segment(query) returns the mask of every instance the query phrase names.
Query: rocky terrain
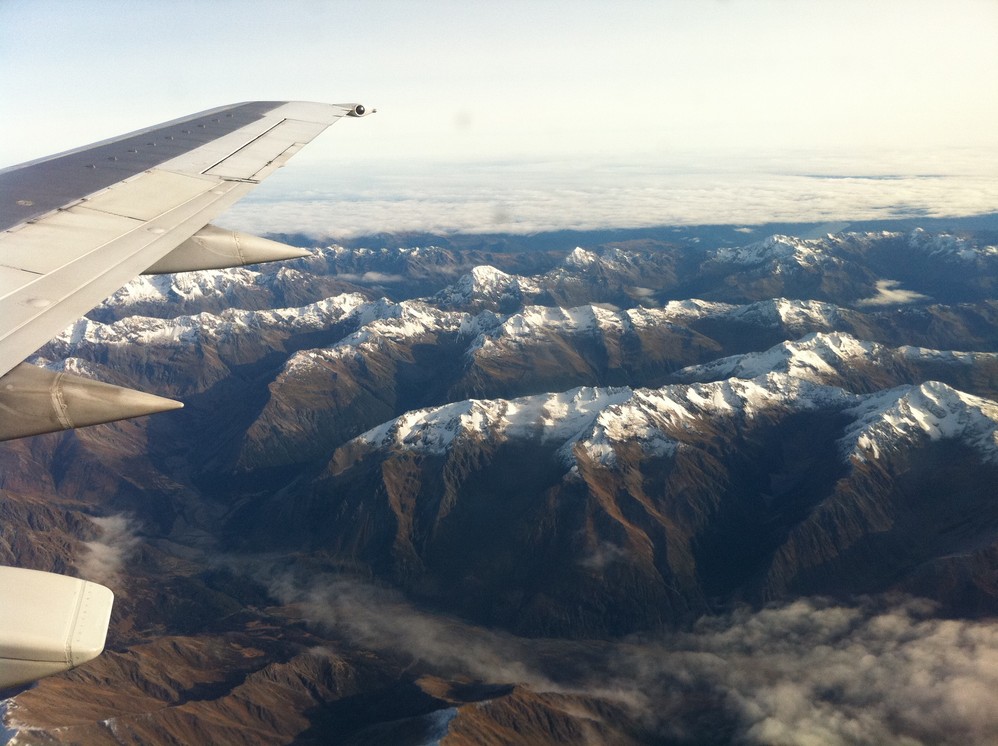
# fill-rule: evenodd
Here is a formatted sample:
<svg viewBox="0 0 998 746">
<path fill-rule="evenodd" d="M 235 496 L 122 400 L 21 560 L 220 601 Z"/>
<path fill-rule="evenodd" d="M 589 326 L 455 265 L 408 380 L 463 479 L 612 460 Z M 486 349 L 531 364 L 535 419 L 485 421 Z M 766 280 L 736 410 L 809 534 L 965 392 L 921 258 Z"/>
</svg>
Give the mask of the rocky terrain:
<svg viewBox="0 0 998 746">
<path fill-rule="evenodd" d="M 820 742 L 957 743 L 998 738 L 998 722 L 980 697 L 998 683 L 984 662 L 998 653 L 998 408 L 998 251 L 985 234 L 909 230 L 835 234 L 820 239 L 775 235 L 737 245 L 637 239 L 563 250 L 326 247 L 285 266 L 140 278 L 40 350 L 36 362 L 185 401 L 177 413 L 0 444 L 0 562 L 85 576 L 111 586 L 117 598 L 107 652 L 92 663 L 3 700 L 3 733 L 15 743 L 680 743 L 773 742 L 807 732 Z M 868 672 L 853 680 L 851 654 Z"/>
</svg>

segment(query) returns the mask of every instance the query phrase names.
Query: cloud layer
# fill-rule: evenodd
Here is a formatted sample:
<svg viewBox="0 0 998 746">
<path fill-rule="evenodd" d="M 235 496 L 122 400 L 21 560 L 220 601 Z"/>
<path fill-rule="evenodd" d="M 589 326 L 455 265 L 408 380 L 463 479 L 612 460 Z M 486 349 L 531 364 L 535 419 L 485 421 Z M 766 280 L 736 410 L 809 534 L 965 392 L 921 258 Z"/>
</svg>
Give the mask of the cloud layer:
<svg viewBox="0 0 998 746">
<path fill-rule="evenodd" d="M 624 708 L 640 722 L 667 737 L 695 740 L 726 729 L 737 741 L 762 744 L 854 744 L 983 743 L 998 740 L 998 711 L 993 706 L 993 693 L 998 690 L 998 623 L 935 618 L 930 603 L 909 599 L 866 599 L 849 607 L 811 598 L 754 612 L 744 609 L 729 615 L 702 619 L 692 630 L 600 644 L 521 639 L 418 610 L 393 593 L 336 577 L 314 578 L 302 585 L 285 576 L 268 576 L 270 590 L 285 603 L 297 604 L 312 623 L 346 636 L 361 645 L 405 653 L 450 675 L 463 675 L 494 683 L 519 683 L 538 691 L 587 696 Z M 704 700 L 710 703 L 708 720 L 704 721 Z"/>
<path fill-rule="evenodd" d="M 302 232 L 319 237 L 345 238 L 383 232 L 503 232 L 524 233 L 568 229 L 582 230 L 704 224 L 758 224 L 766 222 L 822 222 L 913 217 L 940 217 L 988 213 L 998 209 L 998 181 L 974 169 L 938 174 L 868 174 L 861 165 L 815 163 L 815 174 L 787 168 L 787 163 L 619 163 L 525 162 L 456 166 L 432 165 L 369 168 L 354 176 L 355 169 L 304 169 L 236 205 L 219 221 L 228 227 L 253 232 Z"/>
</svg>

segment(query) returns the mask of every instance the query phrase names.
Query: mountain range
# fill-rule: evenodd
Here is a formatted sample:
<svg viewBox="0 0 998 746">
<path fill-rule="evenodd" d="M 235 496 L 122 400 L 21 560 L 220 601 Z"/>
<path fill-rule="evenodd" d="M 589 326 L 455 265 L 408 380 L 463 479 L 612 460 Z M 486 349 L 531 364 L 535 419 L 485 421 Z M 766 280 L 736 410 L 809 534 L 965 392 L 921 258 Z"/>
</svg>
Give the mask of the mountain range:
<svg viewBox="0 0 998 746">
<path fill-rule="evenodd" d="M 90 577 L 112 586 L 117 598 L 107 650 L 96 662 L 4 699 L 4 725 L 17 743 L 99 742 L 504 743 L 760 743 L 790 716 L 743 670 L 716 671 L 702 655 L 733 659 L 751 648 L 779 680 L 778 645 L 828 649 L 885 645 L 895 624 L 898 645 L 928 645 L 945 621 L 981 642 L 998 607 L 998 250 L 987 232 L 912 230 L 801 237 L 777 234 L 738 245 L 635 237 L 569 250 L 434 247 L 316 247 L 311 257 L 279 266 L 138 278 L 41 349 L 34 362 L 185 401 L 175 413 L 0 445 L 0 562 Z M 948 711 L 887 710 L 897 680 L 870 675 L 867 718 L 847 724 L 852 684 L 814 685 L 828 741 L 958 742 L 998 733 L 998 721 L 984 713 L 951 728 Z M 776 618 L 797 630 L 780 642 L 752 626 Z M 853 619 L 833 635 L 830 619 Z"/>
</svg>

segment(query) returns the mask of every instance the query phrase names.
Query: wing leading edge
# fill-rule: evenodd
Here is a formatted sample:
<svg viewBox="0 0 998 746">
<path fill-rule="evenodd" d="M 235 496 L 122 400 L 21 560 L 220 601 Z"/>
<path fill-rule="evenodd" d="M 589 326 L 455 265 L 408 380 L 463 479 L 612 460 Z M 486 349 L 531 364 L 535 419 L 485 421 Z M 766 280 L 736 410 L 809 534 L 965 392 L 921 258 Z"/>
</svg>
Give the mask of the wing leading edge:
<svg viewBox="0 0 998 746">
<path fill-rule="evenodd" d="M 326 128 L 344 116 L 366 116 L 363 105 L 304 102 L 249 102 L 213 109 L 99 143 L 0 171 L 0 419 L 0 440 L 175 408 L 179 404 L 150 395 L 134 410 L 115 406 L 125 397 L 111 387 L 89 388 L 90 406 L 99 412 L 101 397 L 108 394 L 105 416 L 82 421 L 59 414 L 68 374 L 41 370 L 30 374 L 31 386 L 25 386 L 24 359 L 113 292 L 143 272 L 171 272 L 224 267 L 304 256 L 300 249 L 211 226 L 210 221 L 240 199 Z"/>
</svg>

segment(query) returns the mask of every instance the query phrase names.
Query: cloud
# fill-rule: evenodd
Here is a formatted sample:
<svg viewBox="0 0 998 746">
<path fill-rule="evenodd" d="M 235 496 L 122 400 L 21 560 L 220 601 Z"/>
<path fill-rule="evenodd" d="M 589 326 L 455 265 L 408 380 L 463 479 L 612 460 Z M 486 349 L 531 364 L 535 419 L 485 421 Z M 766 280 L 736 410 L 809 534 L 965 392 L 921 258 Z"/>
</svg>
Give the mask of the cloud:
<svg viewBox="0 0 998 746">
<path fill-rule="evenodd" d="M 706 683 L 723 698 L 726 709 L 735 716 L 740 737 L 751 743 L 883 743 L 993 743 L 998 736 L 998 716 L 993 707 L 993 693 L 998 685 L 998 623 L 935 619 L 926 603 L 910 600 L 888 606 L 872 601 L 853 607 L 829 605 L 813 600 L 802 600 L 780 607 L 705 620 L 695 631 L 639 648 L 640 654 L 625 663 L 639 680 L 670 671 Z"/>
<path fill-rule="evenodd" d="M 930 300 L 929 296 L 913 291 L 898 288 L 901 282 L 894 280 L 879 280 L 876 284 L 877 295 L 859 301 L 857 305 L 862 306 L 881 306 L 912 303 L 912 302 Z"/>
<path fill-rule="evenodd" d="M 369 283 L 396 283 L 401 282 L 407 279 L 404 275 L 384 273 L 373 271 L 367 271 L 362 274 L 348 273 L 339 273 L 336 277 L 345 281 L 364 284 Z"/>
<path fill-rule="evenodd" d="M 984 743 L 998 741 L 998 710 L 993 705 L 993 693 L 998 690 L 998 622 L 937 619 L 930 603 L 911 599 L 865 599 L 849 606 L 809 598 L 757 611 L 742 609 L 728 615 L 702 618 L 689 632 L 655 634 L 603 643 L 524 639 L 419 610 L 392 592 L 337 577 L 314 578 L 303 585 L 282 574 L 267 579 L 272 592 L 285 603 L 296 604 L 310 622 L 344 635 L 361 645 L 404 653 L 437 668 L 443 674 L 468 676 L 492 683 L 520 683 L 540 692 L 557 692 L 602 700 L 631 714 L 637 723 L 665 737 L 696 741 L 723 732 L 736 741 L 755 744 L 854 744 Z"/>
<path fill-rule="evenodd" d="M 886 178 L 862 174 L 868 163 L 825 164 L 821 174 L 801 173 L 786 162 L 733 161 L 721 163 L 602 163 L 580 164 L 575 162 L 470 164 L 455 166 L 425 163 L 422 172 L 412 167 L 370 172 L 362 183 L 336 181 L 322 174 L 310 174 L 308 183 L 296 186 L 287 180 L 280 196 L 248 197 L 225 214 L 224 222 L 228 227 L 255 232 L 304 232 L 314 236 L 342 238 L 385 232 L 473 233 L 490 232 L 528 233 L 568 229 L 584 230 L 723 223 L 747 226 L 767 222 L 830 222 L 918 216 L 939 217 L 993 212 L 998 201 L 998 184 L 990 175 L 971 170 L 929 175 L 907 172 Z"/>
<path fill-rule="evenodd" d="M 86 550 L 77 562 L 77 566 L 84 579 L 112 586 L 117 585 L 120 581 L 122 569 L 140 542 L 137 535 L 138 527 L 133 520 L 121 514 L 104 517 L 91 517 L 90 519 L 100 530 L 99 538 L 83 544 Z"/>
<path fill-rule="evenodd" d="M 614 563 L 623 559 L 628 559 L 630 553 L 626 550 L 614 544 L 602 540 L 588 555 L 579 562 L 581 566 L 596 570 L 603 570 L 609 565 Z"/>
<path fill-rule="evenodd" d="M 277 574 L 266 579 L 270 592 L 282 602 L 297 605 L 310 622 L 345 634 L 355 642 L 375 648 L 389 648 L 434 664 L 446 672 L 470 675 L 486 681 L 535 683 L 545 686 L 549 683 L 526 663 L 529 653 L 523 644 L 515 637 L 485 630 L 449 618 L 418 611 L 392 591 L 339 577 L 312 578 L 307 585 L 298 585 L 289 574 Z"/>
</svg>

